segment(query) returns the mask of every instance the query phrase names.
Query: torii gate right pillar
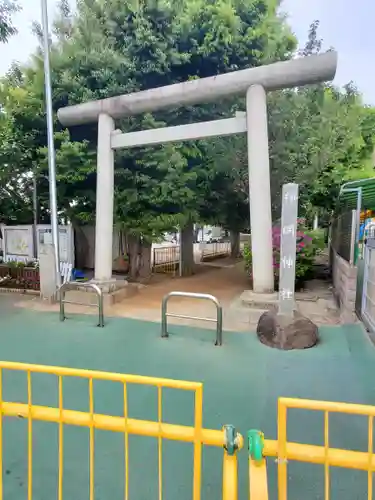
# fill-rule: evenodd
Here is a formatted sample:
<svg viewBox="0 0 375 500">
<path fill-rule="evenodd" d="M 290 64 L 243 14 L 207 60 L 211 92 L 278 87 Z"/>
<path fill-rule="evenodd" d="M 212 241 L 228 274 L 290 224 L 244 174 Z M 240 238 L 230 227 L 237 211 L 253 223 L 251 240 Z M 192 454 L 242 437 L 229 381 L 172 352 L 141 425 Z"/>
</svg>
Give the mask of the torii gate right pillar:
<svg viewBox="0 0 375 500">
<path fill-rule="evenodd" d="M 251 234 L 252 268 L 253 289 L 256 294 L 273 293 L 274 287 L 272 228 L 269 152 L 266 92 L 262 85 L 253 85 L 247 90 L 246 97 L 247 132 L 248 158 L 249 186 Z"/>
</svg>

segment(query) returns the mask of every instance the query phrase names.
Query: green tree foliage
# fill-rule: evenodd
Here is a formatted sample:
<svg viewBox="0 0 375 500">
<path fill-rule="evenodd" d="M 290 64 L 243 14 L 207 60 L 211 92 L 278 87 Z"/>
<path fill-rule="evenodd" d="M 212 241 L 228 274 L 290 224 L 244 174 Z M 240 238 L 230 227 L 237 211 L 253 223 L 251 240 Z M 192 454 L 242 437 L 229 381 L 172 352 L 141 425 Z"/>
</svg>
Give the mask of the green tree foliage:
<svg viewBox="0 0 375 500">
<path fill-rule="evenodd" d="M 19 6 L 17 1 L 11 0 L 0 0 L 0 42 L 4 43 L 8 41 L 9 37 L 17 33 L 17 31 L 12 22 L 12 15 L 19 10 Z"/>
<path fill-rule="evenodd" d="M 51 53 L 53 97 L 55 111 L 63 106 L 188 80 L 257 65 L 263 62 L 290 57 L 296 41 L 282 19 L 276 15 L 276 4 L 267 0 L 205 1 L 201 0 L 174 2 L 107 0 L 81 0 L 74 15 L 69 10 L 67 2 L 61 1 L 58 17 L 55 21 Z M 117 225 L 123 229 L 134 243 L 134 252 L 168 230 L 187 225 L 200 217 L 209 218 L 206 201 L 207 192 L 214 193 L 209 184 L 217 181 L 217 193 L 223 188 L 230 189 L 215 173 L 215 164 L 207 160 L 207 143 L 164 145 L 151 148 L 140 148 L 116 153 L 115 176 L 115 213 Z M 42 54 L 41 47 L 34 56 L 32 64 L 21 70 L 22 78 L 16 82 L 9 76 L 3 84 L 3 91 L 8 94 L 6 106 L 16 138 L 25 154 L 24 170 L 33 169 L 37 174 L 40 200 L 47 209 L 46 177 L 47 173 Z M 96 124 L 73 128 L 65 133 L 56 120 L 56 155 L 58 179 L 58 200 L 62 213 L 78 223 L 91 221 L 95 218 L 96 163 L 95 155 L 97 136 Z M 233 105 L 231 101 L 165 111 L 153 114 L 119 120 L 117 124 L 124 132 L 204 120 L 229 115 Z"/>
<path fill-rule="evenodd" d="M 51 54 L 53 101 L 55 111 L 64 106 L 213 75 L 288 58 L 294 54 L 296 42 L 283 18 L 277 15 L 277 0 L 182 0 L 178 2 L 119 0 L 79 0 L 76 13 L 71 14 L 67 0 L 62 0 L 54 24 Z M 191 221 L 219 223 L 235 232 L 248 228 L 248 191 L 246 137 L 239 137 L 124 150 L 115 154 L 115 223 L 127 234 L 133 276 L 148 269 L 146 252 L 149 256 L 150 242 L 176 227 L 191 227 Z M 302 213 L 311 214 L 319 207 L 328 213 L 339 185 L 345 180 L 358 176 L 368 176 L 372 168 L 370 158 L 373 148 L 374 110 L 363 106 L 352 85 L 341 91 L 331 86 L 318 85 L 313 87 L 274 93 L 269 96 L 269 126 L 274 216 L 279 217 L 280 185 L 288 181 L 297 181 L 301 186 Z M 6 196 L 0 202 L 0 215 L 23 213 L 19 220 L 31 222 L 31 171 L 36 175 L 41 219 L 48 220 L 48 181 L 42 47 L 39 47 L 26 67 L 14 66 L 1 84 L 0 93 L 3 105 L 0 126 L 0 190 L 18 192 L 18 198 Z M 60 216 L 69 218 L 76 226 L 95 221 L 97 124 L 93 124 L 64 130 L 55 117 L 55 140 Z M 243 99 L 230 99 L 203 105 L 186 107 L 118 120 L 116 126 L 125 132 L 232 116 L 236 110 L 244 109 Z M 317 34 L 318 23 L 313 23 L 303 54 L 307 55 L 322 50 Z M 36 24 L 33 31 L 41 32 Z"/>
<path fill-rule="evenodd" d="M 311 218 L 318 208 L 321 213 L 330 213 L 334 206 L 341 184 L 347 180 L 373 176 L 373 168 L 371 160 L 370 144 L 365 142 L 364 122 L 368 110 L 362 105 L 359 96 L 349 94 L 347 90 L 342 92 L 332 87 L 320 87 L 300 90 L 296 93 L 288 92 L 273 96 L 272 108 L 270 120 L 270 138 L 273 202 L 274 214 L 280 213 L 280 189 L 284 182 L 297 182 L 300 186 L 300 208 L 304 216 Z"/>
<path fill-rule="evenodd" d="M 0 114 L 0 141 L 1 145 L 0 152 L 0 223 L 29 223 L 32 218 L 32 203 L 31 182 L 30 176 L 26 175 L 21 168 L 11 168 L 8 161 L 9 157 L 21 159 L 22 154 L 14 140 L 12 132 L 12 123 L 4 114 Z"/>
<path fill-rule="evenodd" d="M 28 180 L 24 173 L 18 169 L 15 171 L 10 164 L 9 159 L 20 156 L 13 132 L 14 130 L 12 118 L 8 116 L 4 111 L 4 102 L 1 98 L 2 109 L 0 111 L 0 222 L 9 222 L 11 221 L 22 222 L 30 216 L 30 201 L 28 197 L 27 189 L 29 184 Z M 17 31 L 12 22 L 12 15 L 20 9 L 17 2 L 9 0 L 0 0 L 0 42 L 5 43 L 12 35 L 16 34 Z M 16 81 L 15 67 L 12 67 L 9 76 L 9 80 Z M 18 167 L 17 163 L 13 166 Z"/>
</svg>

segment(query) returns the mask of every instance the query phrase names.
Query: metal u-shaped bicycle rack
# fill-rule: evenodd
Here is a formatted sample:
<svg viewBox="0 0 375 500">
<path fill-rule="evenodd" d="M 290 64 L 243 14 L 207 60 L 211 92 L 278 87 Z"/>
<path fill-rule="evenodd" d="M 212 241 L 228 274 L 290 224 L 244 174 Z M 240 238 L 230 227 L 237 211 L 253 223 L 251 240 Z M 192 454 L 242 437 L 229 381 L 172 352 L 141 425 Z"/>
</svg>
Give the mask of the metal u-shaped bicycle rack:
<svg viewBox="0 0 375 500">
<path fill-rule="evenodd" d="M 167 317 L 172 317 L 184 319 L 189 319 L 216 323 L 216 339 L 215 346 L 222 346 L 222 328 L 223 320 L 222 307 L 218 299 L 214 296 L 209 294 L 186 292 L 172 291 L 163 297 L 162 301 L 161 328 L 161 336 L 165 338 L 169 336 L 167 328 Z M 208 300 L 214 303 L 216 307 L 217 313 L 216 319 L 211 318 L 199 317 L 169 313 L 167 311 L 167 306 L 168 302 L 171 297 L 181 297 L 201 299 Z"/>
<path fill-rule="evenodd" d="M 104 318 L 103 295 L 102 291 L 96 284 L 90 283 L 72 282 L 69 282 L 62 284 L 58 291 L 59 302 L 60 306 L 60 321 L 64 321 L 66 319 L 65 312 L 65 304 L 79 305 L 89 307 L 98 307 L 98 327 L 104 327 Z M 77 287 L 90 288 L 94 290 L 98 298 L 98 304 L 88 304 L 71 301 L 64 300 L 66 291 L 73 287 Z"/>
</svg>

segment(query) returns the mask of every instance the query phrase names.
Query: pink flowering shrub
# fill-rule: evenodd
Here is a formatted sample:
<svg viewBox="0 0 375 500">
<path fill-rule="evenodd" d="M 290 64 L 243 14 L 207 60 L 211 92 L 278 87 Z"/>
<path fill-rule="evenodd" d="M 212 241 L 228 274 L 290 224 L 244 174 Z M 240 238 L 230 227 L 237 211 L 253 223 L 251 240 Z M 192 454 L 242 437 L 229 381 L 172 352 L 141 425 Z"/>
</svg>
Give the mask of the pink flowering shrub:
<svg viewBox="0 0 375 500">
<path fill-rule="evenodd" d="M 313 274 L 313 268 L 315 257 L 321 248 L 321 244 L 316 239 L 313 231 L 310 232 L 301 228 L 301 224 L 299 222 L 296 238 L 296 282 L 302 282 L 311 278 Z M 281 234 L 281 230 L 280 226 L 275 226 L 272 231 L 273 251 L 273 262 L 275 278 L 275 282 L 278 283 L 280 271 L 280 256 Z M 246 271 L 252 279 L 252 254 L 250 246 L 247 245 L 244 250 L 244 256 Z"/>
</svg>

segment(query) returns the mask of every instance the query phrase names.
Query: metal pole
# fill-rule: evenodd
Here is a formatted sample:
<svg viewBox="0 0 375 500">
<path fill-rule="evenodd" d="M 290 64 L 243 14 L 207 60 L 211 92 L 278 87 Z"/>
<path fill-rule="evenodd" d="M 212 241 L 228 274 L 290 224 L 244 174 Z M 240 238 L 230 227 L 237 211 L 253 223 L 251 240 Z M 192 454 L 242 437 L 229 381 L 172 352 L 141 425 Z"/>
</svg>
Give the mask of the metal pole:
<svg viewBox="0 0 375 500">
<path fill-rule="evenodd" d="M 181 279 L 182 275 L 182 232 L 180 228 L 179 233 L 179 276 Z M 194 242 L 193 244 L 193 256 L 194 254 Z"/>
<path fill-rule="evenodd" d="M 369 264 L 370 252 L 371 252 L 370 248 L 366 245 L 365 247 L 364 256 L 364 269 L 363 286 L 362 290 L 361 311 L 361 317 L 363 317 L 365 310 L 366 306 L 367 290 L 368 278 Z"/>
<path fill-rule="evenodd" d="M 41 0 L 43 35 L 44 67 L 45 87 L 46 112 L 47 118 L 48 153 L 49 186 L 50 204 L 50 212 L 52 231 L 52 239 L 54 248 L 55 264 L 56 279 L 57 287 L 61 285 L 60 265 L 59 244 L 59 233 L 57 211 L 56 176 L 54 142 L 53 121 L 52 98 L 50 69 L 49 52 L 49 36 L 48 23 L 47 0 Z"/>
<path fill-rule="evenodd" d="M 168 335 L 167 326 L 167 314 L 166 316 L 167 308 L 167 302 L 169 298 L 169 294 L 168 294 L 163 297 L 162 301 L 161 318 L 161 337 L 166 338 L 170 335 Z"/>
<path fill-rule="evenodd" d="M 65 319 L 65 305 L 64 307 L 65 301 L 64 303 L 65 295 L 65 291 L 64 284 L 60 289 L 58 295 L 59 299 L 60 317 L 60 321 L 64 321 Z"/>
<path fill-rule="evenodd" d="M 360 234 L 360 224 L 362 205 L 362 188 L 361 186 L 358 190 L 357 201 L 357 237 L 356 239 L 357 243 L 356 248 L 356 252 L 354 258 L 354 266 L 355 264 L 356 266 L 359 255 Z"/>
<path fill-rule="evenodd" d="M 216 336 L 216 341 L 215 345 L 217 346 L 221 346 L 222 344 L 222 340 L 223 320 L 223 313 L 221 305 L 217 305 L 217 328 L 216 332 L 217 338 Z"/>
<path fill-rule="evenodd" d="M 34 171 L 33 176 L 33 240 L 34 250 L 33 257 L 36 258 L 38 257 L 37 246 L 38 241 L 37 240 L 37 223 L 38 219 L 37 202 L 37 188 L 36 175 Z"/>
<path fill-rule="evenodd" d="M 350 265 L 353 266 L 355 261 L 355 253 L 357 234 L 357 210 L 352 210 L 351 234 L 350 255 Z"/>
</svg>

